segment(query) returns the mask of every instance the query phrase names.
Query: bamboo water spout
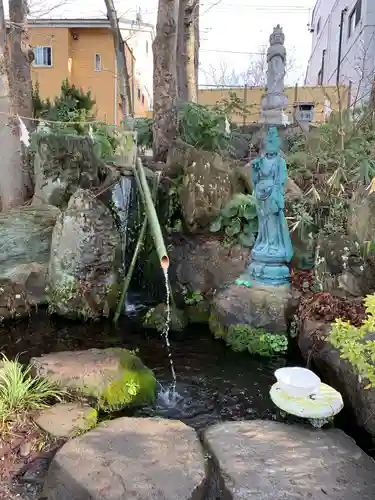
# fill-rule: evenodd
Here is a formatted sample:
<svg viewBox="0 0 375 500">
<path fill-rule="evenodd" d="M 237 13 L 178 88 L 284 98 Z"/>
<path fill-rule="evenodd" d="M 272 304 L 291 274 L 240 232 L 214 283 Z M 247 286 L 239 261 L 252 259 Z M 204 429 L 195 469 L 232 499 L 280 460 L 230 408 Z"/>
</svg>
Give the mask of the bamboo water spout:
<svg viewBox="0 0 375 500">
<path fill-rule="evenodd" d="M 141 160 L 138 156 L 136 160 L 136 165 L 144 197 L 144 204 L 151 231 L 154 241 L 155 247 L 160 263 L 162 269 L 166 271 L 169 267 L 169 260 L 163 238 L 158 218 L 153 201 L 146 177 Z"/>
</svg>

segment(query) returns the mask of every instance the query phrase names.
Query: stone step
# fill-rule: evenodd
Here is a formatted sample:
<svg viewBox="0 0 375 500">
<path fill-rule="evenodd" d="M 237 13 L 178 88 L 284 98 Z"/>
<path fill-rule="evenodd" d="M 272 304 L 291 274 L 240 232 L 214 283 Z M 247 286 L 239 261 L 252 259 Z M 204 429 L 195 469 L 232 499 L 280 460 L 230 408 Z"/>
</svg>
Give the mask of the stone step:
<svg viewBox="0 0 375 500">
<path fill-rule="evenodd" d="M 53 460 L 47 475 L 44 492 L 49 500 L 203 500 L 206 488 L 206 478 L 204 453 L 195 431 L 179 421 L 147 418 L 143 419 L 125 417 L 107 422 L 83 435 L 68 442 L 58 451 Z"/>
<path fill-rule="evenodd" d="M 298 499 L 325 500 L 351 500 L 356 499 L 369 500 L 374 498 L 375 484 L 375 462 L 358 447 L 351 438 L 338 429 L 318 430 L 269 421 L 248 421 L 246 422 L 229 422 L 212 426 L 204 433 L 204 443 L 211 453 L 218 467 L 225 486 L 227 497 L 233 500 L 289 500 Z"/>
<path fill-rule="evenodd" d="M 296 499 L 327 500 L 369 500 L 374 498 L 375 484 L 375 462 L 358 448 L 352 439 L 339 430 L 317 430 L 307 427 L 267 421 L 229 422 L 209 427 L 204 434 L 205 453 L 194 430 L 179 421 L 145 418 L 125 418 L 110 421 L 66 443 L 54 457 L 46 478 L 44 493 L 48 500 L 170 500 L 291 500 Z M 213 458 L 209 468 L 206 462 L 207 455 Z"/>
</svg>

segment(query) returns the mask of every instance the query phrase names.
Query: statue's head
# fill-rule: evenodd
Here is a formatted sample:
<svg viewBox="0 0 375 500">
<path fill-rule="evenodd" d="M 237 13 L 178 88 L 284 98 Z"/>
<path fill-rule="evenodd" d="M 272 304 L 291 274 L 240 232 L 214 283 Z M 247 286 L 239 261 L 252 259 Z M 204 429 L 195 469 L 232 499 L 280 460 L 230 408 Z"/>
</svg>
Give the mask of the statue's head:
<svg viewBox="0 0 375 500">
<path fill-rule="evenodd" d="M 280 153 L 279 152 L 281 145 L 281 141 L 276 127 L 270 127 L 267 136 L 265 140 L 265 153 L 272 154 Z"/>
<path fill-rule="evenodd" d="M 285 36 L 282 29 L 280 25 L 277 25 L 274 29 L 272 35 L 271 33 L 270 38 L 269 40 L 271 45 L 277 45 L 275 44 L 284 45 L 285 40 Z"/>
</svg>

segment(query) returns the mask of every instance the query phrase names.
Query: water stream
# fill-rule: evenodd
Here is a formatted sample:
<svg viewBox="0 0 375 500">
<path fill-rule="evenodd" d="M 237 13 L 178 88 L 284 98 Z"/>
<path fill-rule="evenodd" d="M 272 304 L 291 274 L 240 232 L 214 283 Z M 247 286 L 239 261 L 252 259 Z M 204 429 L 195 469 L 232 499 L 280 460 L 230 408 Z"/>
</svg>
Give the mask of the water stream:
<svg viewBox="0 0 375 500">
<path fill-rule="evenodd" d="M 120 231 L 121 237 L 121 245 L 123 260 L 124 267 L 126 268 L 126 257 L 127 235 L 127 229 L 129 217 L 129 213 L 131 205 L 133 188 L 133 184 L 132 177 L 128 176 L 121 176 L 120 180 L 114 187 L 112 193 L 112 199 L 114 204 L 115 204 L 120 221 L 121 225 Z"/>
<path fill-rule="evenodd" d="M 176 373 L 172 353 L 169 337 L 170 326 L 171 320 L 171 297 L 169 283 L 168 270 L 166 267 L 163 271 L 165 283 L 166 295 L 166 320 L 162 334 L 164 338 L 169 362 L 173 381 L 172 385 L 170 387 L 164 388 L 161 385 L 161 391 L 159 391 L 159 397 L 167 404 L 175 405 L 179 395 L 176 391 L 176 382 L 177 384 Z"/>
</svg>

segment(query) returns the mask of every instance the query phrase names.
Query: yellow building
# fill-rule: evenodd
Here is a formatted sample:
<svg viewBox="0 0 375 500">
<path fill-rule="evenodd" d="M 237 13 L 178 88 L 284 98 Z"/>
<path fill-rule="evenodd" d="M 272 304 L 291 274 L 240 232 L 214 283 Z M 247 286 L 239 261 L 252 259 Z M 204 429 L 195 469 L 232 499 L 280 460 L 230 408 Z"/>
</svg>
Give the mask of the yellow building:
<svg viewBox="0 0 375 500">
<path fill-rule="evenodd" d="M 231 120 L 235 123 L 244 125 L 258 122 L 260 113 L 260 102 L 265 92 L 264 88 L 257 87 L 237 88 L 222 88 L 198 89 L 198 101 L 200 105 L 213 106 L 224 100 L 228 100 L 232 93 L 246 105 L 246 113 L 232 113 Z M 315 106 L 313 123 L 325 123 L 330 110 L 339 110 L 339 104 L 338 94 L 336 86 L 298 86 L 285 88 L 285 93 L 288 98 L 288 107 L 285 111 L 289 118 L 290 122 L 293 122 L 294 108 L 294 103 L 311 103 Z M 348 88 L 342 86 L 340 89 L 340 98 L 344 109 L 348 106 L 349 99 L 348 92 Z"/>
<path fill-rule="evenodd" d="M 34 48 L 35 58 L 31 69 L 33 83 L 39 82 L 41 98 L 53 98 L 59 95 L 62 81 L 67 78 L 69 82 L 84 91 L 90 90 L 96 102 L 96 114 L 98 119 L 110 123 L 119 124 L 122 118 L 118 85 L 118 75 L 113 40 L 108 19 L 40 19 L 29 21 L 29 43 Z M 124 42 L 126 56 L 131 85 L 135 116 L 145 116 L 150 108 L 150 92 L 144 88 L 141 75 L 136 70 L 137 62 L 135 56 L 128 43 Z"/>
</svg>

